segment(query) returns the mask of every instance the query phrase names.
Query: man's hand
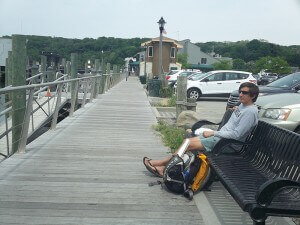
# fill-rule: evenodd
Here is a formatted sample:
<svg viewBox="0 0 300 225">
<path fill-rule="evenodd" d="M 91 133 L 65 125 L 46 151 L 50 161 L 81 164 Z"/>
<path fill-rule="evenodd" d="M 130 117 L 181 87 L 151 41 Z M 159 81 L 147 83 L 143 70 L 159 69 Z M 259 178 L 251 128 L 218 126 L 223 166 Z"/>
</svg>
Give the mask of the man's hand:
<svg viewBox="0 0 300 225">
<path fill-rule="evenodd" d="M 208 138 L 206 137 L 214 136 L 214 131 L 204 131 L 203 133 L 203 137 Z"/>
</svg>

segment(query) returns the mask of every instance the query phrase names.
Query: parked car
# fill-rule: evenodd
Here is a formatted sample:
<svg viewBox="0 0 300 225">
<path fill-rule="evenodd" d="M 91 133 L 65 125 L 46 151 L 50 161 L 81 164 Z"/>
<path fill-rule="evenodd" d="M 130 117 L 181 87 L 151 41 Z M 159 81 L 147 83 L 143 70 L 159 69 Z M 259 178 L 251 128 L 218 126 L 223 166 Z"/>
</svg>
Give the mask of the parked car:
<svg viewBox="0 0 300 225">
<path fill-rule="evenodd" d="M 218 71 L 213 71 L 206 73 L 198 74 L 197 76 L 193 76 L 192 79 L 188 79 L 187 84 L 187 97 L 190 98 L 198 99 L 202 96 L 225 96 L 223 97 L 229 96 L 232 91 L 238 89 L 241 83 L 248 81 L 256 84 L 256 80 L 251 73 L 242 71 L 222 70 L 216 70 Z"/>
<path fill-rule="evenodd" d="M 196 72 L 192 71 L 188 71 L 180 70 L 171 70 L 166 76 L 166 80 L 168 80 L 168 85 L 169 85 L 173 87 L 177 80 L 177 77 L 180 76 L 188 76 Z"/>
<path fill-rule="evenodd" d="M 259 110 L 259 119 L 267 122 L 295 132 L 300 134 L 300 90 L 296 93 L 284 93 L 273 95 L 269 95 L 263 96 L 258 98 L 256 104 Z"/>
<path fill-rule="evenodd" d="M 259 96 L 275 94 L 282 93 L 297 92 L 300 88 L 300 72 L 298 72 L 286 76 L 279 79 L 265 86 L 260 86 L 259 89 L 260 93 Z M 239 104 L 239 96 L 238 89 L 234 91 L 233 91 L 230 96 L 228 100 L 226 108 L 231 108 Z"/>
<path fill-rule="evenodd" d="M 278 76 L 276 75 L 264 75 L 266 76 L 261 76 L 258 80 L 257 84 L 260 85 L 266 85 L 278 79 Z"/>
</svg>

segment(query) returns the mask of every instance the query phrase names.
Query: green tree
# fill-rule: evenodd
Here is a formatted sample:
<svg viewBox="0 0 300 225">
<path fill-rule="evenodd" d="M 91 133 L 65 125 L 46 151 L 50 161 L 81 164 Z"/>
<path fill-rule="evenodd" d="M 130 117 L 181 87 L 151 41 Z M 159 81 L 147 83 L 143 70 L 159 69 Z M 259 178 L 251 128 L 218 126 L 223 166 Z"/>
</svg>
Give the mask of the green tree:
<svg viewBox="0 0 300 225">
<path fill-rule="evenodd" d="M 287 61 L 280 57 L 274 57 L 266 56 L 268 57 L 263 57 L 256 61 L 255 66 L 255 73 L 257 73 L 261 71 L 261 70 L 265 70 L 273 73 L 282 74 L 286 74 L 291 73 L 291 69 Z"/>
<path fill-rule="evenodd" d="M 238 70 L 246 70 L 247 66 L 246 68 L 246 64 L 245 61 L 239 58 L 238 59 L 234 59 L 233 62 L 233 69 Z"/>
<path fill-rule="evenodd" d="M 189 64 L 187 62 L 187 56 L 188 58 L 187 54 L 182 53 L 178 53 L 177 56 L 177 63 L 178 61 L 181 65 L 182 63 L 182 68 L 185 69 L 189 68 Z"/>
<path fill-rule="evenodd" d="M 223 60 L 219 62 L 213 64 L 215 70 L 230 70 L 232 69 L 232 65 L 231 65 L 230 61 L 226 60 Z"/>
</svg>

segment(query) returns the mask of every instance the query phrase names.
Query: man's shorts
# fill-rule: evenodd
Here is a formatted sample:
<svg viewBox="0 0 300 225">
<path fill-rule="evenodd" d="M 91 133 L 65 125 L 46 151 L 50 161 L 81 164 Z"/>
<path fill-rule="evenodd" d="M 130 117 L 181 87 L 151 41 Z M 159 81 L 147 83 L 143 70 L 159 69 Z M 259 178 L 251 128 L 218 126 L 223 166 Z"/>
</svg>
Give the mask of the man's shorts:
<svg viewBox="0 0 300 225">
<path fill-rule="evenodd" d="M 201 133 L 199 136 L 199 138 L 202 144 L 206 151 L 211 151 L 215 145 L 221 138 L 213 136 L 206 138 L 205 139 Z"/>
</svg>

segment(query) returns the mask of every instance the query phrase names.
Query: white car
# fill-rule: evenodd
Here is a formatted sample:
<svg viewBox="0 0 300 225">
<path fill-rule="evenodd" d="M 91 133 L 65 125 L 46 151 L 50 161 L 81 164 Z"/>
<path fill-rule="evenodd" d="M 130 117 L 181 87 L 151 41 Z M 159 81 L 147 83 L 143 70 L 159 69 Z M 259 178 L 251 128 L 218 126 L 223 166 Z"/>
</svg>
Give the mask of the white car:
<svg viewBox="0 0 300 225">
<path fill-rule="evenodd" d="M 252 75 L 252 73 L 242 71 L 224 70 L 219 70 L 213 71 L 207 73 L 203 73 L 193 77 L 187 81 L 187 97 L 189 98 L 198 99 L 202 96 L 227 97 L 229 96 L 231 92 L 238 89 L 241 83 L 248 82 L 257 83 L 257 81 Z"/>
<path fill-rule="evenodd" d="M 195 73 L 195 71 L 191 71 L 177 70 L 171 70 L 166 76 L 166 80 L 167 80 L 169 85 L 173 87 L 177 80 L 178 75 L 179 76 L 189 76 L 194 73 Z"/>
<path fill-rule="evenodd" d="M 283 93 L 270 95 L 260 96 L 255 103 L 258 107 L 259 111 L 259 119 L 278 126 L 295 132 L 300 134 L 300 91 L 293 93 Z"/>
</svg>

